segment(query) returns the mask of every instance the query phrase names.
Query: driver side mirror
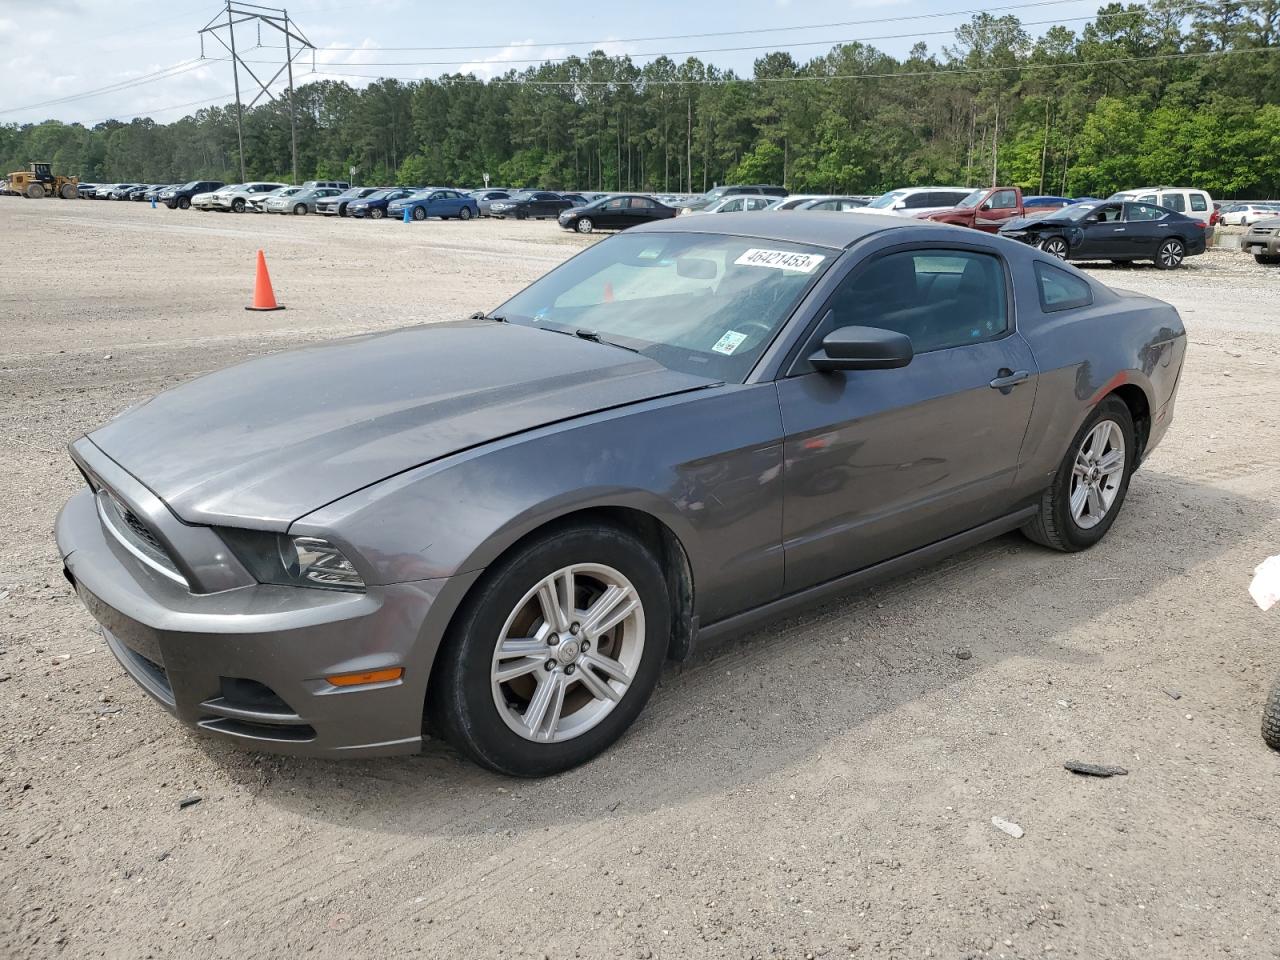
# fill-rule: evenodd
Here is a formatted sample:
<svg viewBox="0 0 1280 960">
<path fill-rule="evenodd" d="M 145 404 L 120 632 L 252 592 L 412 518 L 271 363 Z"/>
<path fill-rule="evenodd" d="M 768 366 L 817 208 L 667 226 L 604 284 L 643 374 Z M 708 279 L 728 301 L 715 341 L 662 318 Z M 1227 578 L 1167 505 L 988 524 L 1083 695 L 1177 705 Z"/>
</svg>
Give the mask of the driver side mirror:
<svg viewBox="0 0 1280 960">
<path fill-rule="evenodd" d="M 893 369 L 904 367 L 910 363 L 914 355 L 910 338 L 903 334 L 879 328 L 856 326 L 845 326 L 833 330 L 824 337 L 821 348 L 808 358 L 816 370 L 827 372 L 847 370 Z"/>
<path fill-rule="evenodd" d="M 984 212 L 993 209 L 993 205 L 991 200 L 987 200 L 980 205 L 979 210 Z"/>
<path fill-rule="evenodd" d="M 901 200 L 894 203 L 892 209 L 899 210 L 906 209 L 906 202 Z"/>
</svg>

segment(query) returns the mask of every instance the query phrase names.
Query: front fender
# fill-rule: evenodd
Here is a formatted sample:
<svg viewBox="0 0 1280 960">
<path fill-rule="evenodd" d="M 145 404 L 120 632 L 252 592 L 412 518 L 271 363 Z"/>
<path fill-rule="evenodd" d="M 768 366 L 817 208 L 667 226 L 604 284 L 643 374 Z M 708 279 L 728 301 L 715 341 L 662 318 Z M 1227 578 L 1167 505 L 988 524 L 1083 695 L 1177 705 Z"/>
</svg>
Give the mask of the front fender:
<svg viewBox="0 0 1280 960">
<path fill-rule="evenodd" d="M 718 386 L 624 407 L 533 430 L 453 455 L 394 476 L 301 518 L 289 532 L 325 536 L 356 553 L 378 584 L 451 577 L 485 568 L 522 538 L 567 515 L 601 506 L 639 510 L 665 525 L 683 545 L 694 577 L 696 611 L 705 622 L 776 596 L 781 589 L 782 423 L 774 384 Z"/>
</svg>

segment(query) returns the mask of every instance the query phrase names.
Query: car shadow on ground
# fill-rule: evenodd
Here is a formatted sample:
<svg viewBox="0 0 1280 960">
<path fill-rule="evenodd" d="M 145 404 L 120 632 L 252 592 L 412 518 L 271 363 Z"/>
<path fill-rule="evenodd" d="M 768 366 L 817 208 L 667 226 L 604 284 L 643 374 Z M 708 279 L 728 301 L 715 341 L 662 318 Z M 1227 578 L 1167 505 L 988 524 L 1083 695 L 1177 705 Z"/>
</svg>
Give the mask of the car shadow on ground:
<svg viewBox="0 0 1280 960">
<path fill-rule="evenodd" d="M 602 757 L 569 773 L 537 781 L 512 780 L 480 769 L 436 741 L 415 756 L 342 762 L 253 754 L 201 737 L 196 740 L 230 777 L 262 801 L 305 818 L 412 836 L 470 835 L 632 815 L 755 786 L 779 772 L 802 769 L 839 744 L 856 755 L 867 728 L 885 714 L 913 708 L 933 717 L 951 700 L 966 697 L 966 682 L 1012 658 L 1032 658 L 1049 683 L 1094 661 L 1097 647 L 1123 630 L 1124 608 L 1169 586 L 1230 549 L 1279 512 L 1274 506 L 1216 487 L 1146 470 L 1136 476 L 1124 511 L 1106 540 L 1092 551 L 1068 556 L 1033 545 L 1018 534 L 1006 535 L 876 588 L 848 595 L 696 653 L 689 663 L 669 665 L 655 694 L 634 728 Z M 947 735 L 983 735 L 973 712 L 958 711 L 975 729 L 947 728 Z M 1198 520 L 1212 505 L 1219 519 L 1212 525 Z M 1044 731 L 1014 729 L 1009 735 L 1034 738 Z M 1025 694 L 1009 692 L 1012 710 Z"/>
</svg>

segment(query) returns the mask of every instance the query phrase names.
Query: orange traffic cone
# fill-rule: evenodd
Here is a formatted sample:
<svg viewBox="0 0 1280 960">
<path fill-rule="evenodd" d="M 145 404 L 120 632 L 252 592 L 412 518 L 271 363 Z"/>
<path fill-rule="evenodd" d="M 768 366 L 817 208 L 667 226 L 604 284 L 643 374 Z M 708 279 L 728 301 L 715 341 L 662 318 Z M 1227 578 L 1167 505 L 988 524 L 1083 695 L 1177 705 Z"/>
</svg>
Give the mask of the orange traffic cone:
<svg viewBox="0 0 1280 960">
<path fill-rule="evenodd" d="M 266 311 L 283 310 L 285 306 L 277 304 L 266 265 L 264 253 L 260 248 L 257 253 L 257 263 L 255 284 L 252 305 L 244 307 L 247 311 Z"/>
</svg>

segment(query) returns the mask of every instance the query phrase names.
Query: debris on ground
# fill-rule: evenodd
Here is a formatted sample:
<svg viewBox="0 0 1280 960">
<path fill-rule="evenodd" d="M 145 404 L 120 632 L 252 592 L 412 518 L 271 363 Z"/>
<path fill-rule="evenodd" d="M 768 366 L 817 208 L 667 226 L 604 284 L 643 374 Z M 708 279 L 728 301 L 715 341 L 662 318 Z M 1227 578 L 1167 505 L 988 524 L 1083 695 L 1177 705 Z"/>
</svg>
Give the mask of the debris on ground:
<svg viewBox="0 0 1280 960">
<path fill-rule="evenodd" d="M 179 801 L 179 809 L 183 809 L 192 806 L 201 802 L 203 798 L 199 793 L 192 793 L 185 797 Z"/>
<path fill-rule="evenodd" d="M 1069 760 L 1064 763 L 1065 769 L 1074 773 L 1088 776 L 1104 778 L 1128 775 L 1128 769 L 1119 766 L 1089 763 L 1076 760 Z"/>
<path fill-rule="evenodd" d="M 1015 839 L 1020 839 L 1024 836 L 1025 832 L 1021 826 L 1011 821 L 1006 820 L 1002 818 L 992 816 L 991 821 L 992 825 Z"/>
<path fill-rule="evenodd" d="M 1163 692 L 1175 701 L 1180 699 L 1182 695 L 1179 690 L 1168 688 L 1164 688 Z"/>
</svg>

